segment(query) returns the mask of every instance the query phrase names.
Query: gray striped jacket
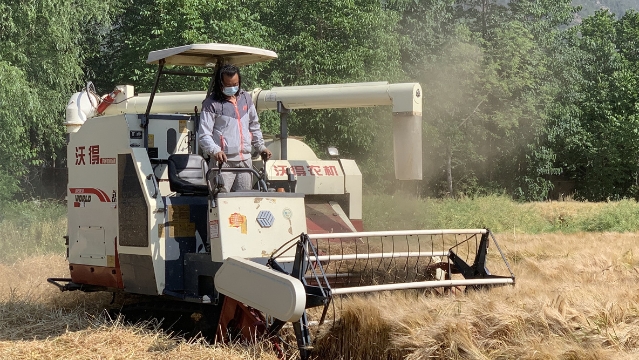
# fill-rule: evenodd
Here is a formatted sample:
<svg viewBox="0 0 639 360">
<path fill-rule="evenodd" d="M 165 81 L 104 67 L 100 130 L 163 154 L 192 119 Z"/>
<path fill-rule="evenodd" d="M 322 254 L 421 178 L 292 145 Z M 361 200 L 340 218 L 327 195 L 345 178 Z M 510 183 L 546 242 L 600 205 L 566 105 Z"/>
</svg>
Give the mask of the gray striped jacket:
<svg viewBox="0 0 639 360">
<path fill-rule="evenodd" d="M 222 150 L 226 153 L 228 161 L 242 161 L 251 159 L 252 147 L 261 152 L 266 149 L 261 132 L 257 112 L 250 96 L 247 92 L 241 90 L 235 105 L 226 99 L 221 101 L 209 96 L 203 101 L 200 123 L 198 131 L 200 145 L 204 153 L 212 156 Z"/>
</svg>

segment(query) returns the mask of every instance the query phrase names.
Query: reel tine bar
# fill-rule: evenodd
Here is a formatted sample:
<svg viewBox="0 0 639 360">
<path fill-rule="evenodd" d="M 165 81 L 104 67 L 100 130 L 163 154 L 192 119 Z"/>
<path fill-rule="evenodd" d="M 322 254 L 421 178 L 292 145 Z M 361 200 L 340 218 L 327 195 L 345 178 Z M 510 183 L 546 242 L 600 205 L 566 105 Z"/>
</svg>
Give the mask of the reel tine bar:
<svg viewBox="0 0 639 360">
<path fill-rule="evenodd" d="M 514 284 L 515 277 L 489 229 L 465 229 L 463 230 L 429 230 L 372 232 L 302 235 L 308 240 L 306 248 L 312 249 L 305 278 L 309 284 L 328 289 L 329 296 L 356 293 L 391 290 L 466 286 L 472 288 L 510 284 Z M 493 265 L 499 265 L 497 256 L 488 256 L 488 249 L 491 238 L 499 251 L 499 255 L 509 274 L 505 276 L 494 275 L 487 269 L 487 260 Z M 289 261 L 293 259 L 281 258 L 277 261 Z"/>
</svg>

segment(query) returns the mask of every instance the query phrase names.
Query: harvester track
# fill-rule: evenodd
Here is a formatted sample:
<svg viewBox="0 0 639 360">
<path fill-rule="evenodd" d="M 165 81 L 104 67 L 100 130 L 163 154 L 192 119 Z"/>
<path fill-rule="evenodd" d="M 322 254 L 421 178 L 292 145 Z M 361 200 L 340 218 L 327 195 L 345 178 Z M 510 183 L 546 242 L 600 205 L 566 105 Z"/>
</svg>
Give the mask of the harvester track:
<svg viewBox="0 0 639 360">
<path fill-rule="evenodd" d="M 172 335 L 184 337 L 188 339 L 200 337 L 210 342 L 214 342 L 216 336 L 217 326 L 220 314 L 221 305 L 191 303 L 182 301 L 166 300 L 160 301 L 159 300 L 137 302 L 123 305 L 120 307 L 109 310 L 109 314 L 114 318 L 122 318 L 126 323 L 148 326 L 161 329 Z"/>
</svg>

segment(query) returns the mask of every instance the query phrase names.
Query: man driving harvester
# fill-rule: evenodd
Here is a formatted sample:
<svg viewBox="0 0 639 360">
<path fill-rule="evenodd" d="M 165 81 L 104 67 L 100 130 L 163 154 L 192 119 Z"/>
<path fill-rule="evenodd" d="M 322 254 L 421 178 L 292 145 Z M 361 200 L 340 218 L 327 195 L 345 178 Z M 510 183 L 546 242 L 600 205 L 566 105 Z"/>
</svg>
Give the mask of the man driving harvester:
<svg viewBox="0 0 639 360">
<path fill-rule="evenodd" d="M 235 65 L 227 64 L 220 67 L 215 74 L 213 93 L 205 99 L 202 106 L 201 119 L 199 127 L 199 141 L 204 153 L 210 156 L 210 168 L 219 166 L 237 168 L 251 168 L 251 154 L 254 147 L 266 161 L 271 158 L 272 153 L 265 147 L 259 123 L 257 112 L 250 95 L 241 89 L 241 75 L 239 70 Z M 225 192 L 247 190 L 252 188 L 252 177 L 250 172 L 222 172 Z"/>
</svg>

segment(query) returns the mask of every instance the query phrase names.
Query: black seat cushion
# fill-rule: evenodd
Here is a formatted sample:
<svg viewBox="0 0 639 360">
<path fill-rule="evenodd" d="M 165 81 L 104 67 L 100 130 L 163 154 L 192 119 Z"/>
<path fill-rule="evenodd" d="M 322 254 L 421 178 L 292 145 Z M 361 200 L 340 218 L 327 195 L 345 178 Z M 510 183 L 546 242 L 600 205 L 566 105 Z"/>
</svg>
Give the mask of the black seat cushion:
<svg viewBox="0 0 639 360">
<path fill-rule="evenodd" d="M 206 180 L 206 175 L 208 170 L 208 166 L 206 160 L 202 156 L 193 154 L 174 154 L 169 156 L 168 161 L 168 174 L 171 191 L 187 195 L 208 195 L 208 188 Z"/>
</svg>

